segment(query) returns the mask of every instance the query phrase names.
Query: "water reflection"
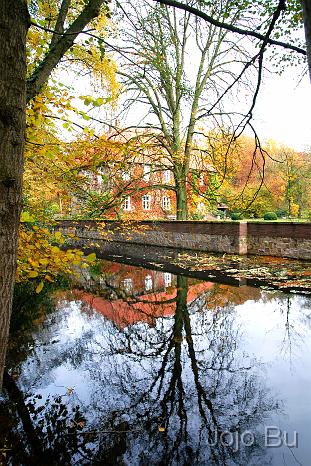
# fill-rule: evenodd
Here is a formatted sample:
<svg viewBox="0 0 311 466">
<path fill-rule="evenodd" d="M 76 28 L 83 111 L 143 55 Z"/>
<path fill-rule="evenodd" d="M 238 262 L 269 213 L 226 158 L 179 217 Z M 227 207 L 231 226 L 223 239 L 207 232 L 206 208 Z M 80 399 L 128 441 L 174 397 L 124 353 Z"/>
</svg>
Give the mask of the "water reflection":
<svg viewBox="0 0 311 466">
<path fill-rule="evenodd" d="M 310 312 L 306 298 L 267 293 L 245 286 L 236 288 L 134 267 L 104 262 L 101 276 L 85 276 L 83 285 L 60 299 L 57 310 L 49 314 L 32 335 L 32 345 L 19 352 L 14 361 L 14 347 L 11 348 L 11 375 L 6 374 L 7 397 L 2 416 L 2 446 L 7 445 L 7 457 L 17 464 L 35 464 L 39 456 L 45 457 L 44 464 L 98 464 L 157 465 L 168 464 L 262 465 L 291 463 L 292 455 L 286 448 L 276 452 L 264 447 L 264 425 L 307 429 L 307 411 L 303 421 L 295 415 L 293 393 L 297 393 L 295 382 L 289 382 L 289 391 L 281 391 L 276 379 L 283 385 L 286 371 L 280 348 L 288 356 L 294 349 L 303 360 L 304 369 L 310 365 L 310 353 L 305 353 L 306 338 L 310 339 Z M 308 458 L 306 444 L 302 441 L 301 459 Z M 293 337 L 293 332 L 299 335 L 299 345 Z M 297 366 L 298 384 L 302 374 Z M 288 423 L 282 413 L 292 417 Z M 274 367 L 272 362 L 281 358 Z"/>
</svg>

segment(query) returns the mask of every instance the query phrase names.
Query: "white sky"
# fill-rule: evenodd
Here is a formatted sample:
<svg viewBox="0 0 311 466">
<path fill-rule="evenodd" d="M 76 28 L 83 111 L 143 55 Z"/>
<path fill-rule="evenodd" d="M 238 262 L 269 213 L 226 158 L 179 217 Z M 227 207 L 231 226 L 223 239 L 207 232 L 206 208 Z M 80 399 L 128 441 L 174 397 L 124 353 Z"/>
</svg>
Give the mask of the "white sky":
<svg viewBox="0 0 311 466">
<path fill-rule="evenodd" d="M 301 80 L 301 74 L 303 69 L 302 65 L 296 67 L 289 64 L 288 69 L 280 75 L 266 71 L 264 77 L 254 112 L 254 118 L 252 122 L 259 136 L 262 141 L 272 139 L 281 144 L 287 145 L 297 150 L 302 150 L 311 149 L 311 85 L 308 73 L 307 72 Z M 75 77 L 75 90 L 77 94 L 84 95 L 90 94 L 95 96 L 87 77 L 81 78 Z M 134 109 L 131 117 L 131 110 L 126 120 L 125 125 L 137 124 L 141 118 L 145 115 L 146 108 L 142 106 Z M 101 107 L 95 115 L 105 121 L 107 116 Z M 72 84 L 72 76 L 70 72 L 63 75 L 64 79 L 63 81 Z M 101 131 L 102 125 L 95 125 L 96 131 Z M 87 111 L 89 109 L 80 105 L 78 100 L 77 105 Z M 87 125 L 87 121 L 81 120 L 83 126 Z M 67 132 L 62 128 L 63 137 Z M 249 107 L 250 101 L 248 97 L 247 110 Z M 111 112 L 106 108 L 108 114 Z"/>
<path fill-rule="evenodd" d="M 252 122 L 259 136 L 262 141 L 272 139 L 281 144 L 291 147 L 296 150 L 301 151 L 311 149 L 311 85 L 308 73 L 307 72 L 301 80 L 301 75 L 302 67 L 289 66 L 287 70 L 281 75 L 274 73 L 266 73 L 262 83 L 254 112 L 254 117 Z M 136 108 L 134 112 L 135 116 L 131 120 L 131 111 L 128 116 L 127 124 L 134 124 L 139 121 Z M 145 113 L 145 107 L 141 109 L 141 118 Z M 250 130 L 246 130 L 246 134 L 253 136 Z M 247 108 L 249 108 L 250 100 L 248 97 L 248 103 Z"/>
<path fill-rule="evenodd" d="M 253 123 L 259 136 L 263 140 L 272 139 L 281 144 L 287 145 L 299 151 L 305 150 L 311 147 L 311 84 L 307 73 L 301 81 L 300 76 L 301 68 L 290 67 L 282 75 L 270 74 L 264 78 L 255 109 Z M 75 88 L 78 94 L 93 94 L 88 83 L 80 78 L 77 82 Z M 99 116 L 105 120 L 105 116 L 99 111 Z M 82 120 L 81 124 L 85 125 L 87 122 Z M 62 133 L 66 133 L 66 130 L 61 129 Z M 136 118 L 131 123 L 137 123 Z M 100 125 L 96 127 L 100 130 Z"/>
<path fill-rule="evenodd" d="M 308 75 L 304 76 L 299 85 L 299 72 L 301 72 L 301 68 L 289 67 L 283 75 L 279 76 L 274 74 L 265 77 L 255 110 L 255 124 L 260 136 L 266 139 L 272 139 L 289 146 L 297 150 L 303 150 L 311 146 L 311 84 Z"/>
</svg>

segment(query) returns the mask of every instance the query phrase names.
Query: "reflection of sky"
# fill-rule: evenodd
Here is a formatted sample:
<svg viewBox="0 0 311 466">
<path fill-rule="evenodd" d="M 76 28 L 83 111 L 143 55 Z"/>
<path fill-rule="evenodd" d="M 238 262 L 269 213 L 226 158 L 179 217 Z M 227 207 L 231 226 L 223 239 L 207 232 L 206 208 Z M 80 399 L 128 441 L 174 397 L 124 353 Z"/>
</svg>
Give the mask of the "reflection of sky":
<svg viewBox="0 0 311 466">
<path fill-rule="evenodd" d="M 242 414 L 238 412 L 239 405 L 232 406 L 235 391 L 240 391 L 243 376 L 253 375 L 257 377 L 259 399 L 261 390 L 269 389 L 268 396 L 284 402 L 284 415 L 270 415 L 267 423 L 286 429 L 290 434 L 296 429 L 299 433 L 300 446 L 296 456 L 301 459 L 311 456 L 310 442 L 307 437 L 310 428 L 311 344 L 309 327 L 304 324 L 300 297 L 292 295 L 289 320 L 292 337 L 292 357 L 284 351 L 284 341 L 286 317 L 286 296 L 278 294 L 277 298 L 263 293 L 262 299 L 228 307 L 221 311 L 222 324 L 212 328 L 214 313 L 200 307 L 201 299 L 194 300 L 193 306 L 198 312 L 189 309 L 195 351 L 203 384 L 210 390 L 218 385 L 221 389 L 215 400 L 221 421 L 224 425 Z M 153 356 L 154 352 L 169 335 L 174 323 L 173 317 L 157 319 L 154 328 L 142 322 L 120 331 L 113 322 L 94 312 L 81 312 L 82 302 L 62 302 L 59 310 L 48 318 L 42 329 L 35 333 L 35 346 L 33 352 L 23 364 L 19 382 L 25 391 L 34 390 L 42 394 L 44 398 L 49 394 L 66 393 L 66 388 L 75 388 L 74 396 L 87 410 L 90 422 L 108 418 L 112 410 L 125 410 L 151 385 L 153 378 L 160 370 L 163 360 L 162 356 Z M 193 443 L 199 430 L 199 417 L 196 404 L 196 394 L 186 340 L 182 342 L 181 362 L 183 367 L 182 374 L 189 413 L 188 429 L 192 432 Z M 221 361 L 222 351 L 232 359 L 230 371 L 237 371 L 235 375 L 222 371 L 217 382 L 214 375 Z M 156 392 L 151 390 L 145 402 L 157 413 Z M 283 464 L 282 454 L 288 455 L 287 451 L 274 449 L 268 453 L 275 455 L 274 464 Z M 251 411 L 255 399 L 244 408 Z M 169 373 L 166 373 L 164 385 L 169 383 Z M 252 366 L 252 370 L 240 370 Z M 208 367 L 213 360 L 214 368 Z M 298 341 L 294 336 L 299 334 Z"/>
<path fill-rule="evenodd" d="M 308 458 L 311 454 L 310 438 L 311 422 L 311 405 L 310 394 L 311 372 L 311 348 L 310 329 L 307 321 L 303 321 L 303 311 L 300 305 L 301 297 L 291 297 L 291 304 L 289 316 L 289 335 L 287 335 L 285 326 L 286 322 L 286 299 L 282 300 L 275 299 L 268 301 L 247 302 L 237 308 L 238 321 L 242 324 L 248 337 L 247 342 L 248 351 L 260 356 L 260 360 L 265 364 L 266 377 L 270 385 L 284 402 L 284 408 L 285 416 L 272 415 L 273 424 L 288 432 L 290 441 L 295 430 L 299 433 L 299 452 L 302 458 Z M 284 464 L 280 452 L 277 448 L 274 452 L 279 459 L 280 464 Z M 290 352 L 288 338 L 292 338 L 292 347 Z M 282 308 L 283 314 L 279 313 Z"/>
</svg>

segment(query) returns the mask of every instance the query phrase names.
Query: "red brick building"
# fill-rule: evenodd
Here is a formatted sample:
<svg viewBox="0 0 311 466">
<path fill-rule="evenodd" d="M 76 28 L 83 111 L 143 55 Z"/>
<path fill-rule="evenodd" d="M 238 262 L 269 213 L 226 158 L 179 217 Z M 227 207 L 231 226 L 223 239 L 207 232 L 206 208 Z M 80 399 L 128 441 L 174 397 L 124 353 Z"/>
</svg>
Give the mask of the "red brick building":
<svg viewBox="0 0 311 466">
<path fill-rule="evenodd" d="M 174 173 L 172 167 L 159 162 L 154 162 L 144 156 L 142 161 L 133 160 L 125 165 L 117 168 L 105 168 L 97 174 L 89 174 L 89 189 L 96 192 L 111 191 L 116 196 L 118 203 L 112 208 L 105 211 L 105 216 L 112 218 L 120 217 L 132 219 L 176 219 L 176 201 Z M 211 174 L 215 171 L 209 166 L 201 169 L 196 160 L 193 160 L 188 179 L 188 206 L 190 213 L 202 214 L 202 219 L 208 212 L 204 195 L 209 186 Z"/>
<path fill-rule="evenodd" d="M 149 140 L 149 145 L 141 142 L 135 146 L 122 145 L 112 152 L 106 154 L 103 147 L 103 164 L 99 163 L 95 170 L 89 171 L 85 170 L 80 172 L 82 178 L 84 177 L 86 189 L 92 195 L 95 202 L 98 194 L 99 203 L 102 198 L 104 215 L 110 218 L 159 219 L 176 219 L 176 169 L 178 162 L 163 153 L 159 153 L 157 142 L 152 145 Z M 207 193 L 211 180 L 211 175 L 216 171 L 206 161 L 204 154 L 199 150 L 195 150 L 190 159 L 186 184 L 189 215 L 201 214 L 202 218 L 207 214 L 209 205 Z M 73 203 L 73 212 L 77 213 L 83 209 L 83 203 L 88 200 L 82 196 Z M 106 194 L 113 200 L 110 204 L 104 198 Z M 112 207 L 106 208 L 107 204 Z M 125 136 L 130 139 L 130 135 Z"/>
</svg>

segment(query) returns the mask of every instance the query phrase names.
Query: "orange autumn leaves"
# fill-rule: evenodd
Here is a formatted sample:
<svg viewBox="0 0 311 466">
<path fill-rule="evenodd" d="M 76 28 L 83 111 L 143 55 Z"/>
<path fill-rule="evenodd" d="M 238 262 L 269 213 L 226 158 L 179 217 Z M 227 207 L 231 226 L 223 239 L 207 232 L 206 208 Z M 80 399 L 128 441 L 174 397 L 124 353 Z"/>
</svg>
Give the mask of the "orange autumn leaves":
<svg viewBox="0 0 311 466">
<path fill-rule="evenodd" d="M 82 269 L 86 269 L 95 263 L 96 255 L 92 254 L 85 256 L 81 250 L 75 249 L 64 249 L 61 247 L 66 241 L 66 237 L 59 232 L 52 233 L 45 228 L 41 228 L 37 226 L 25 227 L 22 223 L 20 232 L 17 267 L 17 273 L 16 282 L 20 283 L 34 280 L 36 285 L 35 293 L 40 293 L 46 284 L 55 282 L 59 276 L 79 277 Z"/>
</svg>

